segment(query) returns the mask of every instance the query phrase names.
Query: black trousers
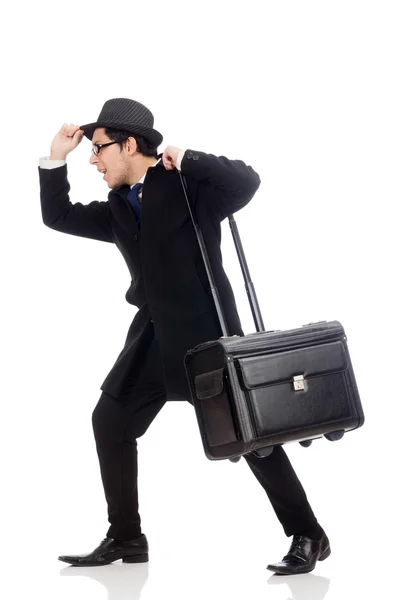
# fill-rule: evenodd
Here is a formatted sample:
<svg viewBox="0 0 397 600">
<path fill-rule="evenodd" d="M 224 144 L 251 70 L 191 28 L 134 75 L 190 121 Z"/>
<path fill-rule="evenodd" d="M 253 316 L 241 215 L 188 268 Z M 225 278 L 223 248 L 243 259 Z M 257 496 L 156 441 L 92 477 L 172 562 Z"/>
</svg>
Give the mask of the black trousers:
<svg viewBox="0 0 397 600">
<path fill-rule="evenodd" d="M 103 485 L 108 508 L 108 518 L 110 525 L 107 535 L 117 540 L 129 540 L 139 536 L 141 532 L 138 504 L 138 480 L 137 439 L 143 435 L 166 402 L 165 390 L 163 384 L 158 344 L 154 340 L 130 380 L 128 394 L 115 398 L 103 392 L 94 410 L 92 420 Z M 315 537 L 321 530 L 310 506 L 303 488 L 297 477 L 287 456 L 282 447 L 276 447 L 270 456 L 261 459 L 253 455 L 248 455 L 244 457 L 251 470 L 265 491 L 287 536 L 299 534 Z"/>
</svg>

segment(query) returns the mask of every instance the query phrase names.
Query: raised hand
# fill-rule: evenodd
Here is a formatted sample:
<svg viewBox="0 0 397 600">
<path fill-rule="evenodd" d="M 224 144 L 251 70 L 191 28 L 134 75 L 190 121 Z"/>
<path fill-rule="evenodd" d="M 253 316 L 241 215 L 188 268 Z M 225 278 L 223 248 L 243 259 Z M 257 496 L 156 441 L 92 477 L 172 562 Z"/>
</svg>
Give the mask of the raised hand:
<svg viewBox="0 0 397 600">
<path fill-rule="evenodd" d="M 61 128 L 52 141 L 51 148 L 50 158 L 54 160 L 62 160 L 66 159 L 67 155 L 78 146 L 84 136 L 84 132 L 80 129 L 78 125 L 65 123 Z"/>
<path fill-rule="evenodd" d="M 171 170 L 175 168 L 178 155 L 181 149 L 173 146 L 167 146 L 167 147 L 164 151 L 162 156 L 162 160 L 164 165 L 167 170 Z"/>
</svg>

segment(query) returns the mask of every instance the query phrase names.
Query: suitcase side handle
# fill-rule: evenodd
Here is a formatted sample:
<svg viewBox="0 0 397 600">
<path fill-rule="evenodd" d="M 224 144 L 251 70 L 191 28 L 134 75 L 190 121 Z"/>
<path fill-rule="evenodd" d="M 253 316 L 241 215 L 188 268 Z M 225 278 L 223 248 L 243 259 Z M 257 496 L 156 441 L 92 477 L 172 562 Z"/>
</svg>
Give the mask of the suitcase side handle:
<svg viewBox="0 0 397 600">
<path fill-rule="evenodd" d="M 186 179 L 182 173 L 177 169 L 190 215 L 203 259 L 205 267 L 221 328 L 223 336 L 228 337 L 229 334 L 223 309 L 213 275 L 201 229 L 196 219 L 188 196 Z M 245 287 L 249 302 L 255 326 L 257 332 L 265 331 L 264 325 L 253 282 L 252 282 L 248 266 L 234 215 L 230 215 L 228 219 L 239 262 L 245 283 Z"/>
</svg>

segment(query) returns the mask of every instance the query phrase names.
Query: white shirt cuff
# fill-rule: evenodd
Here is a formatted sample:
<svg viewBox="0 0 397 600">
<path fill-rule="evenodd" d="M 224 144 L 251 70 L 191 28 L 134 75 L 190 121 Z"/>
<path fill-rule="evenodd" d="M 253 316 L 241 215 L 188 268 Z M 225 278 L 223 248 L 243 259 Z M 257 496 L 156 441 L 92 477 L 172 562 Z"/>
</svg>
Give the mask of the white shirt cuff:
<svg viewBox="0 0 397 600">
<path fill-rule="evenodd" d="M 52 169 L 60 167 L 65 165 L 66 164 L 66 160 L 52 160 L 48 157 L 42 157 L 44 158 L 40 158 L 39 163 L 40 168 L 45 169 Z"/>
<path fill-rule="evenodd" d="M 185 152 L 185 150 L 180 150 L 180 151 L 177 158 L 176 165 L 177 168 L 180 172 L 181 168 L 181 163 L 183 159 Z"/>
</svg>

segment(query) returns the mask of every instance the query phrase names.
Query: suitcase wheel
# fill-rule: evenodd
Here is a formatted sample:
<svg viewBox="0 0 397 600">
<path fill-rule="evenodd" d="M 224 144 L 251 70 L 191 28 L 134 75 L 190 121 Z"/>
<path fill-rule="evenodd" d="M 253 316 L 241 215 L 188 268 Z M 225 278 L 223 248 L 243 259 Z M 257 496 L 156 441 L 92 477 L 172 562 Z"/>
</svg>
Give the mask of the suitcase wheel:
<svg viewBox="0 0 397 600">
<path fill-rule="evenodd" d="M 305 441 L 300 441 L 299 444 L 304 447 L 308 447 L 312 444 L 312 440 L 303 440 Z"/>
<path fill-rule="evenodd" d="M 263 458 L 268 456 L 272 453 L 273 449 L 273 446 L 269 446 L 271 447 L 262 448 L 257 450 L 253 452 L 253 454 L 260 458 Z"/>
<path fill-rule="evenodd" d="M 238 457 L 229 458 L 230 462 L 235 463 L 239 462 L 239 461 L 241 458 L 241 456 L 236 456 Z"/>
<path fill-rule="evenodd" d="M 344 430 L 340 430 L 338 431 L 331 432 L 329 433 L 324 435 L 325 438 L 330 441 L 335 441 L 339 440 L 344 436 L 345 432 Z"/>
</svg>

